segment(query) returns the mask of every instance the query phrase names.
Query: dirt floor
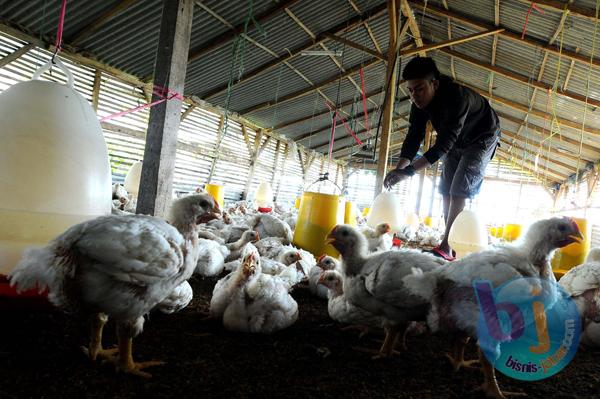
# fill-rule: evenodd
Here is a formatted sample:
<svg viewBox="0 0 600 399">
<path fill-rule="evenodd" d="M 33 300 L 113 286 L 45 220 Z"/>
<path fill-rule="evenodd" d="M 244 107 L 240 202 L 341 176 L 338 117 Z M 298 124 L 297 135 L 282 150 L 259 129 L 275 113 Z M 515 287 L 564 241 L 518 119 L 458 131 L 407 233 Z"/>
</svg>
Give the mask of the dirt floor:
<svg viewBox="0 0 600 399">
<path fill-rule="evenodd" d="M 444 355 L 451 345 L 442 337 L 423 335 L 408 339 L 409 351 L 388 360 L 371 360 L 370 354 L 351 349 L 355 347 L 378 348 L 377 333 L 360 339 L 355 331 L 343 331 L 328 318 L 325 302 L 310 295 L 306 288 L 297 289 L 293 294 L 299 304 L 300 314 L 298 322 L 289 329 L 270 336 L 231 333 L 224 330 L 219 323 L 202 321 L 198 311 L 206 310 L 215 279 L 191 279 L 196 297 L 189 307 L 174 315 L 152 314 L 145 326 L 145 330 L 134 342 L 134 357 L 138 360 L 160 359 L 166 361 L 165 365 L 148 369 L 154 376 L 149 380 L 115 373 L 111 365 L 90 363 L 78 347 L 86 342 L 87 326 L 58 312 L 21 312 L 0 308 L 0 398 L 140 398 L 185 397 L 206 398 L 220 397 L 353 398 L 461 398 L 481 397 L 471 390 L 483 381 L 477 370 L 453 372 Z M 600 352 L 580 351 L 570 365 L 555 377 L 536 383 L 521 382 L 499 375 L 499 383 L 504 390 L 524 392 L 533 398 L 581 398 L 600 397 Z M 105 330 L 105 345 L 115 344 L 114 327 L 110 323 Z M 476 356 L 472 346 L 467 356 Z"/>
</svg>

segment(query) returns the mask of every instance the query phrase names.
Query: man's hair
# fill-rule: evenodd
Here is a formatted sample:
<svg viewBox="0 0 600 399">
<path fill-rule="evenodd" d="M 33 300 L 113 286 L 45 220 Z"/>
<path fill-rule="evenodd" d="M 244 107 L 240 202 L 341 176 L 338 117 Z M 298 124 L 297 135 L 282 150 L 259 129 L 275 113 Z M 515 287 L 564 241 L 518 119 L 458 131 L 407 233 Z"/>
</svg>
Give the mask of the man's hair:
<svg viewBox="0 0 600 399">
<path fill-rule="evenodd" d="M 415 57 L 408 62 L 404 68 L 402 73 L 402 77 L 404 80 L 421 79 L 427 79 L 436 80 L 440 78 L 440 73 L 433 59 L 428 57 Z"/>
</svg>

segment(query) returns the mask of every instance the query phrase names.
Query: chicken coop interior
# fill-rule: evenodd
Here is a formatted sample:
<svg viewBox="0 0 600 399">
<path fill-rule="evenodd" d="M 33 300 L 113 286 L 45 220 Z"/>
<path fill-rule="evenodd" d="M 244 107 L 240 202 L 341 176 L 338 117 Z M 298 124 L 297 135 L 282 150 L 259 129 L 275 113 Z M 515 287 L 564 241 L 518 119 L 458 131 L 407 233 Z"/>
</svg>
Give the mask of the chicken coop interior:
<svg viewBox="0 0 600 399">
<path fill-rule="evenodd" d="M 503 398 L 513 391 L 531 397 L 600 398 L 600 251 L 600 118 L 600 0 L 104 0 L 0 0 L 0 318 L 0 398 L 149 397 L 203 396 L 208 397 L 397 398 Z M 499 116 L 499 145 L 483 172 L 483 184 L 446 232 L 447 211 L 440 189 L 446 157 L 387 188 L 384 177 L 398 165 L 416 105 L 403 70 L 416 57 L 431 57 L 442 75 L 483 98 Z M 547 378 L 515 379 L 489 359 L 492 352 L 474 332 L 483 328 L 473 281 L 488 279 L 495 290 L 515 276 L 552 281 L 577 315 L 578 340 L 559 371 Z M 416 158 L 423 157 L 440 136 L 430 120 Z M 451 262 L 432 255 L 442 242 L 457 250 Z M 456 269 L 468 280 L 453 277 Z"/>
</svg>

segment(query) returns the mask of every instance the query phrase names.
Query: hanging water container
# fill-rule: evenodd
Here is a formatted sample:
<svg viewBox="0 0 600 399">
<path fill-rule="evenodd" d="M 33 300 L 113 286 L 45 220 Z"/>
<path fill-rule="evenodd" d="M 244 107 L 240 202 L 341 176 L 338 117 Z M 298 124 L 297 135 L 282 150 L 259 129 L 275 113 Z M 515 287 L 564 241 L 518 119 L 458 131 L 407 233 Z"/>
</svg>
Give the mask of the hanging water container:
<svg viewBox="0 0 600 399">
<path fill-rule="evenodd" d="M 272 208 L 273 204 L 273 192 L 270 183 L 266 182 L 261 182 L 258 187 L 255 193 L 254 201 L 258 208 Z"/>
<path fill-rule="evenodd" d="M 468 210 L 463 210 L 456 218 L 450 229 L 448 241 L 450 245 L 456 252 L 459 259 L 471 253 L 478 252 L 486 248 L 488 243 L 488 238 L 487 231 L 484 224 L 480 220 L 478 216 L 475 212 Z"/>
<path fill-rule="evenodd" d="M 325 244 L 326 236 L 336 225 L 344 223 L 345 209 L 345 201 L 344 196 L 317 192 L 305 191 L 302 195 L 300 206 L 293 238 L 293 244 L 310 252 L 317 257 L 325 253 L 331 256 L 338 257 L 339 253 L 330 245 Z M 326 178 L 316 182 L 327 181 L 333 184 L 341 191 L 341 188 Z M 308 188 L 315 184 L 313 183 Z"/>
<path fill-rule="evenodd" d="M 141 177 L 142 165 L 142 161 L 137 161 L 132 164 L 129 170 L 126 175 L 124 182 L 124 187 L 127 192 L 136 198 L 138 196 Z"/>
<path fill-rule="evenodd" d="M 355 227 L 357 224 L 357 213 L 356 206 L 351 202 L 346 200 L 345 207 L 344 220 L 344 224 L 347 224 Z"/>
<path fill-rule="evenodd" d="M 406 216 L 405 224 L 418 228 L 420 224 L 420 220 L 419 216 L 415 213 L 411 213 Z"/>
<path fill-rule="evenodd" d="M 0 193 L 0 274 L 8 274 L 19 260 L 22 252 L 27 247 L 44 246 L 52 239 L 73 225 L 111 212 L 111 176 L 107 148 L 97 116 L 88 102 L 73 89 L 73 76 L 57 57 L 54 62 L 68 77 L 68 85 L 36 80 L 51 66 L 50 62 L 39 69 L 34 75 L 33 80 L 15 84 L 0 95 Z"/>
<path fill-rule="evenodd" d="M 376 197 L 372 205 L 367 221 L 368 226 L 374 228 L 379 224 L 384 222 L 390 224 L 392 233 L 398 232 L 403 226 L 405 221 L 400 208 L 400 199 L 397 194 L 389 192 L 383 192 Z"/>
<path fill-rule="evenodd" d="M 213 184 L 206 184 L 204 189 L 206 193 L 210 194 L 217 202 L 218 203 L 221 210 L 224 206 L 224 186 Z"/>
<path fill-rule="evenodd" d="M 298 209 L 300 208 L 301 198 L 299 197 L 298 196 L 295 200 L 294 206 L 297 210 Z"/>
<path fill-rule="evenodd" d="M 587 219 L 579 218 L 572 218 L 578 226 L 584 237 L 581 243 L 572 243 L 556 251 L 552 261 L 553 269 L 566 272 L 572 268 L 583 263 L 590 249 L 591 243 L 591 229 Z"/>
</svg>

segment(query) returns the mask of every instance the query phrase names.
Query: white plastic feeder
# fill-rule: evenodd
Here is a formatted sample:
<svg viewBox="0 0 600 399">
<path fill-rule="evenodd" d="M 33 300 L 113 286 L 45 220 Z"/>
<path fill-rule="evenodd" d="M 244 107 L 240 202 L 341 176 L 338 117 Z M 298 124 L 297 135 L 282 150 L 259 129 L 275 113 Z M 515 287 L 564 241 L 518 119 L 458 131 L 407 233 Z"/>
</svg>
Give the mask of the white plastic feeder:
<svg viewBox="0 0 600 399">
<path fill-rule="evenodd" d="M 370 212 L 367 221 L 367 225 L 374 228 L 381 223 L 389 223 L 391 227 L 391 231 L 394 233 L 398 231 L 404 224 L 405 219 L 402 214 L 400 207 L 400 199 L 397 194 L 389 192 L 383 192 L 376 197 L 370 209 Z"/>
<path fill-rule="evenodd" d="M 132 164 L 125 178 L 124 183 L 124 187 L 128 193 L 135 197 L 138 196 L 141 177 L 142 165 L 142 161 L 137 161 Z"/>
<path fill-rule="evenodd" d="M 261 182 L 255 192 L 254 201 L 257 207 L 264 208 L 271 208 L 273 205 L 273 192 L 270 183 L 266 182 Z"/>
<path fill-rule="evenodd" d="M 486 248 L 488 244 L 488 235 L 485 226 L 481 221 L 475 212 L 468 210 L 463 210 L 456 218 L 450 229 L 448 241 L 450 245 L 456 252 L 459 259 L 471 253 L 478 252 Z"/>
<path fill-rule="evenodd" d="M 19 260 L 24 249 L 33 246 L 43 246 L 70 226 L 101 215 L 109 214 L 111 210 L 111 176 L 107 148 L 97 116 L 87 101 L 73 89 L 73 77 L 66 67 L 56 58 L 55 65 L 67 74 L 68 85 L 36 80 L 51 66 L 50 62 L 39 69 L 33 76 L 33 80 L 16 84 L 0 94 L 0 193 L 0 274 L 8 274 Z"/>
</svg>

